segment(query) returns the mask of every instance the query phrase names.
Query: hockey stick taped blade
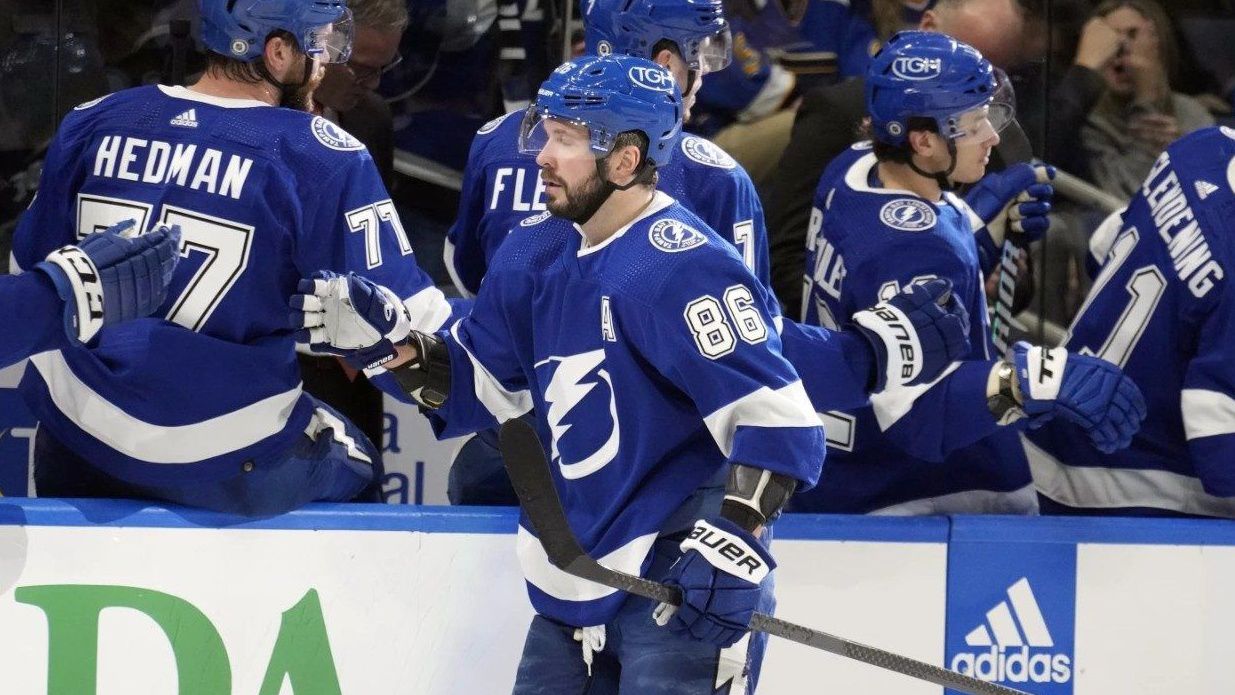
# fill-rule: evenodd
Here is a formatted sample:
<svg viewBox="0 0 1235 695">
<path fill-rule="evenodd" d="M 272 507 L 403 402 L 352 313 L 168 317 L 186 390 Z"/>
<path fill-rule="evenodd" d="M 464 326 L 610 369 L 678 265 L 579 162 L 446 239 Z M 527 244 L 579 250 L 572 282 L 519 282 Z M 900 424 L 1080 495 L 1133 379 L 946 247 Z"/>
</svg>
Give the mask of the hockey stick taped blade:
<svg viewBox="0 0 1235 695">
<path fill-rule="evenodd" d="M 551 563 L 569 574 L 657 601 L 680 606 L 682 597 L 676 588 L 604 567 L 584 552 L 573 535 L 560 502 L 546 455 L 537 435 L 530 425 L 520 420 L 510 420 L 503 424 L 500 433 L 502 455 L 517 495 Z M 752 618 L 749 628 L 835 654 L 973 695 L 1027 695 L 1022 692 L 998 684 L 985 682 L 956 672 L 781 620 L 772 616 L 756 613 Z"/>
</svg>

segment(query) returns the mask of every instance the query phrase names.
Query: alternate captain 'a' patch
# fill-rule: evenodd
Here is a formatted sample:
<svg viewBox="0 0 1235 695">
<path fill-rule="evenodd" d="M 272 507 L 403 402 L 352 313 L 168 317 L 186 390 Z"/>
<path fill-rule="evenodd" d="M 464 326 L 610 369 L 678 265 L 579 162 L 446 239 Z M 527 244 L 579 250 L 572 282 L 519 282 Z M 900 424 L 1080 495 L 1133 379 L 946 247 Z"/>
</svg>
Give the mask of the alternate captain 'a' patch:
<svg viewBox="0 0 1235 695">
<path fill-rule="evenodd" d="M 311 129 L 315 138 L 325 146 L 335 150 L 344 151 L 351 151 L 364 149 L 364 145 L 342 128 L 322 117 L 315 117 L 311 123 Z"/>
<path fill-rule="evenodd" d="M 732 169 L 736 167 L 736 161 L 719 147 L 707 140 L 694 136 L 684 136 L 681 141 L 681 148 L 684 154 L 696 162 L 709 166 L 726 169 Z"/>
<path fill-rule="evenodd" d="M 672 253 L 684 251 L 694 248 L 706 243 L 707 239 L 701 232 L 675 219 L 661 219 L 652 224 L 649 230 L 649 238 L 653 245 L 661 250 Z"/>
</svg>

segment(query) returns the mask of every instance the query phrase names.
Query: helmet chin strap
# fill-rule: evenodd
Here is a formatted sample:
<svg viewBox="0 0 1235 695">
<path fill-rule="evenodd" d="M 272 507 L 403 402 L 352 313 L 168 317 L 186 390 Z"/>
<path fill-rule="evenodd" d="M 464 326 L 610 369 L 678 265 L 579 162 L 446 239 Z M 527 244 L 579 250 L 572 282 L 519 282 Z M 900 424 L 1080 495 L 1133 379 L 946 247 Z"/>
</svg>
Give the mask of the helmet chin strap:
<svg viewBox="0 0 1235 695">
<path fill-rule="evenodd" d="M 949 164 L 945 171 L 939 172 L 928 172 L 917 166 L 911 155 L 909 159 L 908 165 L 914 172 L 924 177 L 934 179 L 937 183 L 942 191 L 952 191 L 955 187 L 950 178 L 957 164 L 957 153 L 956 146 L 953 140 L 946 139 L 949 156 Z"/>
<path fill-rule="evenodd" d="M 304 57 L 304 67 L 303 76 L 299 83 L 285 83 L 278 80 L 269 72 L 264 59 L 259 61 L 256 67 L 260 76 L 278 90 L 280 97 L 278 105 L 286 107 L 291 105 L 296 92 L 307 84 L 311 76 L 312 60 L 306 53 Z"/>
<path fill-rule="evenodd" d="M 607 162 L 612 153 L 596 159 L 597 174 L 600 180 L 604 196 L 598 196 L 595 203 L 576 217 L 573 221 L 581 225 L 587 223 L 614 192 L 619 190 L 623 191 L 628 190 L 645 181 L 654 168 L 648 165 L 646 158 L 641 161 L 639 168 L 635 173 L 630 182 L 623 185 L 616 184 L 609 180 L 607 170 Z"/>
</svg>

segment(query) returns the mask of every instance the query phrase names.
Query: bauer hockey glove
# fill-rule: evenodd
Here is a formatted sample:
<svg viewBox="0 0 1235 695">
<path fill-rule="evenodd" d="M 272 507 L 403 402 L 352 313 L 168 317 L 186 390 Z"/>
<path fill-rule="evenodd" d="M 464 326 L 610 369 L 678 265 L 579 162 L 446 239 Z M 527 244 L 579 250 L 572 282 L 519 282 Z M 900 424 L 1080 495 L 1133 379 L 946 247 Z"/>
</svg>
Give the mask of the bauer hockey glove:
<svg viewBox="0 0 1235 695">
<path fill-rule="evenodd" d="M 1056 170 L 1053 166 L 1019 163 L 999 172 L 986 175 L 965 195 L 965 202 L 984 223 L 984 227 L 976 233 L 979 248 L 992 259 L 999 259 L 999 250 L 1008 232 L 1020 234 L 1026 243 L 1040 240 L 1050 227 L 1049 215 L 1054 189 L 1049 182 L 1055 178 Z"/>
<path fill-rule="evenodd" d="M 762 592 L 760 583 L 777 565 L 759 540 L 732 522 L 721 517 L 709 521 L 699 520 L 681 546 L 683 554 L 671 567 L 662 581 L 681 590 L 683 603 L 674 610 L 667 604 L 659 604 L 653 614 L 656 622 L 676 633 L 723 648 L 734 644 L 749 630 L 748 625 L 759 604 Z"/>
<path fill-rule="evenodd" d="M 966 309 L 953 295 L 951 282 L 946 279 L 933 279 L 924 283 L 908 285 L 902 292 L 886 301 L 854 314 L 853 319 L 857 328 L 867 339 L 876 353 L 876 376 L 872 392 L 878 392 L 889 386 L 899 386 L 927 383 L 933 380 L 953 361 L 969 352 L 969 318 Z"/>
<path fill-rule="evenodd" d="M 160 227 L 146 234 L 137 235 L 133 220 L 127 220 L 98 233 L 88 235 L 79 244 L 64 246 L 54 251 L 34 267 L 50 277 L 60 298 L 65 302 L 64 326 L 68 336 L 84 344 L 90 343 L 104 325 L 149 315 L 163 303 L 174 270 L 179 259 L 180 226 Z"/>
<path fill-rule="evenodd" d="M 1076 424 L 1087 432 L 1096 448 L 1107 454 L 1126 447 L 1146 416 L 1146 406 L 1139 388 L 1114 365 L 1096 357 L 1068 353 L 1064 348 L 1045 348 L 1018 341 L 1013 347 L 1014 367 L 1020 399 L 1029 427 L 1036 428 L 1056 415 Z"/>
<path fill-rule="evenodd" d="M 357 369 L 378 367 L 396 356 L 396 344 L 404 340 L 412 330 L 411 316 L 408 309 L 394 292 L 355 274 L 340 275 L 327 271 L 319 271 L 298 283 L 298 294 L 293 295 L 289 303 L 292 309 L 290 319 L 296 341 L 308 344 L 313 351 L 342 356 L 347 363 Z"/>
</svg>

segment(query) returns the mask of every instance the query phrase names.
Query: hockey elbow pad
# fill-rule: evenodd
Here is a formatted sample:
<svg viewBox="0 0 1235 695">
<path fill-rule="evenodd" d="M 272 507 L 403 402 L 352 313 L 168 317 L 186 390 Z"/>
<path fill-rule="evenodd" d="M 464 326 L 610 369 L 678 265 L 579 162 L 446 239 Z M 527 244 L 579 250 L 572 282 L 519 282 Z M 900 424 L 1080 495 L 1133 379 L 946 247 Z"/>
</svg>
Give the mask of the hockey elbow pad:
<svg viewBox="0 0 1235 695">
<path fill-rule="evenodd" d="M 430 409 L 436 409 L 444 405 L 450 390 L 450 361 L 449 352 L 443 340 L 437 335 L 413 330 L 405 341 L 415 349 L 417 357 L 390 371 L 400 385 L 413 399 Z"/>
</svg>

